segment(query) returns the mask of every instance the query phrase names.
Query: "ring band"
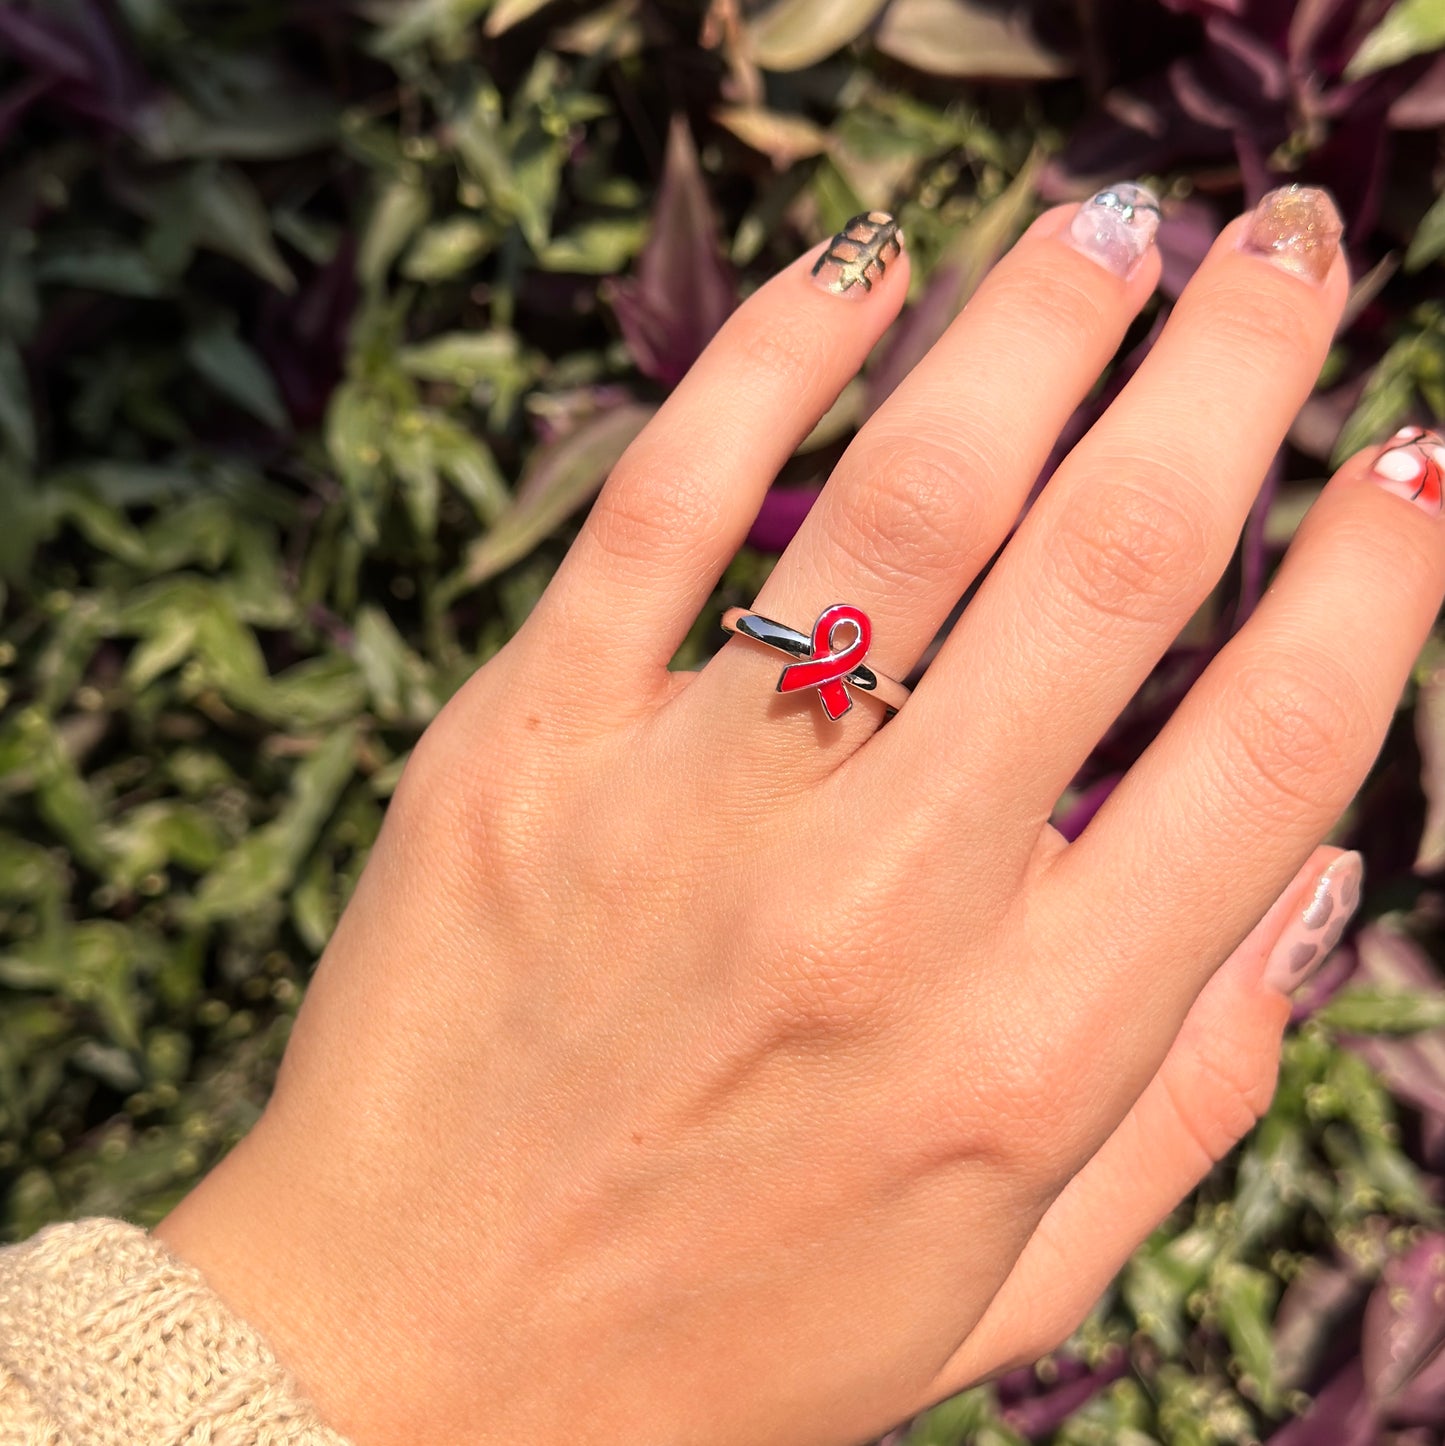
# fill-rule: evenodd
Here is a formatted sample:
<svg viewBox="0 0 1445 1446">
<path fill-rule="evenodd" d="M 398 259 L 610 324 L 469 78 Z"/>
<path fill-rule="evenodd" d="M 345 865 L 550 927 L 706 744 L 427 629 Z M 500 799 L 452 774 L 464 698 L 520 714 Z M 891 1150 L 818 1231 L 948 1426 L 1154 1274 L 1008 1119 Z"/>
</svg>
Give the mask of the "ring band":
<svg viewBox="0 0 1445 1446">
<path fill-rule="evenodd" d="M 726 632 L 757 641 L 800 660 L 783 669 L 776 690 L 785 693 L 816 686 L 826 715 L 835 722 L 851 708 L 850 688 L 868 693 L 882 702 L 890 715 L 898 711 L 911 693 L 905 685 L 863 664 L 871 639 L 871 624 L 859 608 L 837 603 L 821 613 L 810 635 L 740 607 L 728 608 L 720 623 Z M 855 636 L 840 648 L 834 640 L 834 629 L 851 624 Z"/>
</svg>

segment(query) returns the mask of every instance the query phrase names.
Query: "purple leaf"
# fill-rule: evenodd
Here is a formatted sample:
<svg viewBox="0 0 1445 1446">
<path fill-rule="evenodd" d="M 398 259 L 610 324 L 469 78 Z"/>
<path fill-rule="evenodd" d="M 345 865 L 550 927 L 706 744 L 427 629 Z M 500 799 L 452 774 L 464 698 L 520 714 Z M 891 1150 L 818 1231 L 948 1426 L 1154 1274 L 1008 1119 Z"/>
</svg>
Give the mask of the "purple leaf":
<svg viewBox="0 0 1445 1446">
<path fill-rule="evenodd" d="M 0 97 L 0 144 L 4 143 L 10 133 L 20 122 L 33 104 L 53 89 L 57 83 L 53 77 L 42 74 L 35 74 L 13 86 L 9 92 Z"/>
<path fill-rule="evenodd" d="M 676 385 L 738 303 L 734 273 L 720 252 L 718 220 L 707 190 L 687 121 L 680 116 L 673 119 L 650 237 L 638 260 L 636 276 L 607 287 L 607 294 L 636 365 L 644 374 L 670 387 Z"/>
<path fill-rule="evenodd" d="M 1434 58 L 1418 77 L 1392 101 L 1388 113 L 1388 120 L 1393 127 L 1404 129 L 1431 129 L 1445 124 L 1445 52 Z"/>
<path fill-rule="evenodd" d="M 1107 1363 L 1081 1376 L 1065 1381 L 1050 1391 L 1018 1402 L 1001 1411 L 1002 1419 L 1010 1428 L 1031 1439 L 1038 1439 L 1053 1432 L 1084 1404 L 1129 1371 L 1128 1353 L 1118 1348 Z"/>
<path fill-rule="evenodd" d="M 1357 0 L 1299 0 L 1290 19 L 1287 45 L 1292 67 L 1300 74 L 1322 71 L 1326 74 L 1337 75 L 1370 25 L 1360 25 L 1360 6 Z"/>
<path fill-rule="evenodd" d="M 1413 1107 L 1445 1119 L 1445 1028 L 1404 1036 L 1350 1036 L 1344 1041 L 1379 1074 L 1392 1093 Z M 1361 928 L 1355 940 L 1360 962 L 1352 982 L 1367 987 L 1438 992 L 1443 981 L 1423 949 L 1412 941 L 1375 923 Z"/>
<path fill-rule="evenodd" d="M 1378 1420 L 1364 1392 L 1364 1377 L 1359 1359 L 1355 1358 L 1320 1391 L 1306 1414 L 1287 1424 L 1268 1439 L 1266 1446 L 1378 1446 Z"/>
<path fill-rule="evenodd" d="M 0 49 L 6 49 L 21 63 L 38 72 L 55 78 L 84 84 L 93 80 L 91 63 L 75 37 L 63 28 L 11 7 L 0 7 Z"/>
<path fill-rule="evenodd" d="M 1302 1024 L 1326 1005 L 1344 984 L 1353 978 L 1357 965 L 1357 954 L 1354 944 L 1347 942 L 1339 945 L 1309 979 L 1296 988 L 1292 996 L 1291 1023 Z"/>
<path fill-rule="evenodd" d="M 1054 827 L 1071 843 L 1081 834 L 1112 792 L 1123 775 L 1113 773 L 1087 787 L 1067 810 L 1055 818 Z"/>
<path fill-rule="evenodd" d="M 1388 1262 L 1366 1308 L 1361 1337 L 1361 1359 L 1368 1396 L 1375 1405 L 1394 1417 L 1396 1401 L 1445 1342 L 1445 1234 L 1429 1233 L 1406 1253 Z M 1445 1380 L 1437 1367 L 1432 1385 L 1437 1392 Z"/>
<path fill-rule="evenodd" d="M 1314 1374 L 1329 1365 L 1329 1355 L 1341 1345 L 1340 1334 L 1368 1297 L 1372 1281 L 1357 1263 L 1340 1251 L 1333 1260 L 1308 1257 L 1285 1289 L 1273 1321 L 1274 1351 L 1277 1381 L 1285 1388 L 1304 1388 Z"/>
<path fill-rule="evenodd" d="M 977 214 L 951 240 L 939 260 L 920 299 L 906 310 L 884 341 L 877 363 L 868 371 L 866 416 L 875 411 L 935 344 L 1024 225 L 1033 200 L 1040 167 L 1036 155 L 1024 165 L 1004 193 Z"/>
<path fill-rule="evenodd" d="M 1389 1402 L 1386 1413 L 1391 1421 L 1403 1424 L 1414 1423 L 1438 1427 L 1445 1415 L 1445 1350 L 1437 1348 L 1434 1353 Z"/>
<path fill-rule="evenodd" d="M 793 538 L 822 489 L 820 485 L 773 486 L 767 494 L 747 539 L 748 546 L 764 552 L 782 552 Z"/>
<path fill-rule="evenodd" d="M 1079 194 L 1079 190 L 1105 184 L 1122 176 L 1159 174 L 1182 162 L 1219 160 L 1231 155 L 1230 133 L 1188 115 L 1175 96 L 1168 73 L 1158 73 L 1133 84 L 1128 91 L 1116 90 L 1105 96 L 1102 108 L 1076 125 L 1060 159 L 1045 169 L 1039 191 L 1050 199 Z"/>
<path fill-rule="evenodd" d="M 1162 262 L 1160 289 L 1167 295 L 1178 298 L 1222 230 L 1216 209 L 1205 201 L 1192 199 L 1168 205 L 1155 238 Z"/>
</svg>

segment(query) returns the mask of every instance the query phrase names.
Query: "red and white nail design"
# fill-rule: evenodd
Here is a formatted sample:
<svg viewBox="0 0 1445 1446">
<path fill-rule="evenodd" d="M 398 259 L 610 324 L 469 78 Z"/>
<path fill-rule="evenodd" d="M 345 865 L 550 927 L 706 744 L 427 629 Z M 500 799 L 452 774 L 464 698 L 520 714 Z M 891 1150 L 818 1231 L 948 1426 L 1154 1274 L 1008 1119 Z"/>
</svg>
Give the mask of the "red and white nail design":
<svg viewBox="0 0 1445 1446">
<path fill-rule="evenodd" d="M 1419 427 L 1410 426 L 1401 429 L 1392 437 L 1374 463 L 1370 476 L 1386 490 L 1413 503 L 1432 515 L 1439 515 L 1442 510 L 1442 486 L 1445 482 L 1445 438 Z"/>
</svg>

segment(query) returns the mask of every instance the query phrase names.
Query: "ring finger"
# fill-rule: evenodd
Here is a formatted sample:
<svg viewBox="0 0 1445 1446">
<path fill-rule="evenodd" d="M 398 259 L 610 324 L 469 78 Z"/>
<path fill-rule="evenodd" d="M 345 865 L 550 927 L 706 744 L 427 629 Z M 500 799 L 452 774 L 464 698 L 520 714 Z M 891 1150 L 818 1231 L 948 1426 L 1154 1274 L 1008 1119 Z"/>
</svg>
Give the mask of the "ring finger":
<svg viewBox="0 0 1445 1446">
<path fill-rule="evenodd" d="M 859 433 L 755 603 L 758 611 L 805 632 L 825 606 L 842 601 L 863 609 L 873 624 L 869 665 L 896 677 L 908 672 L 1012 523 L 1062 427 L 1116 349 L 1130 321 L 1155 286 L 1159 265 L 1152 246 L 1158 208 L 1142 189 L 1118 185 L 1079 207 L 1059 208 L 1043 216 L 993 272 L 946 334 Z M 730 714 L 741 732 L 756 734 L 756 720 L 772 714 L 763 741 L 753 736 L 748 749 L 795 751 L 797 728 L 811 730 L 821 715 L 813 693 L 771 699 L 754 643 L 724 649 L 689 694 L 713 719 Z M 872 704 L 856 709 L 823 736 L 845 748 L 854 747 L 877 726 L 879 712 Z M 752 692 L 758 706 L 724 711 L 715 707 L 720 693 Z"/>
</svg>

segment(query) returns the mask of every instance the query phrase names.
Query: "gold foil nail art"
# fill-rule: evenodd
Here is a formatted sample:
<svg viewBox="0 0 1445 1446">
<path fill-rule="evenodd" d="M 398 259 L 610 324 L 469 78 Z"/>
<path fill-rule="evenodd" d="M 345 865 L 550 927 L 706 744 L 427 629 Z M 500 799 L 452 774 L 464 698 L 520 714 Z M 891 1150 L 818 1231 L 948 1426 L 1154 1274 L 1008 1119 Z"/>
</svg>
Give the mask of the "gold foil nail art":
<svg viewBox="0 0 1445 1446">
<path fill-rule="evenodd" d="M 1327 192 L 1320 188 L 1292 185 L 1268 192 L 1256 207 L 1242 243 L 1244 249 L 1267 257 L 1285 269 L 1316 282 L 1324 281 L 1338 251 L 1343 228 L 1337 211 Z"/>
<path fill-rule="evenodd" d="M 897 221 L 887 212 L 874 211 L 854 216 L 833 239 L 812 270 L 813 283 L 827 292 L 859 299 L 864 298 L 884 273 L 888 262 L 896 258 L 902 251 L 902 236 Z"/>
</svg>

